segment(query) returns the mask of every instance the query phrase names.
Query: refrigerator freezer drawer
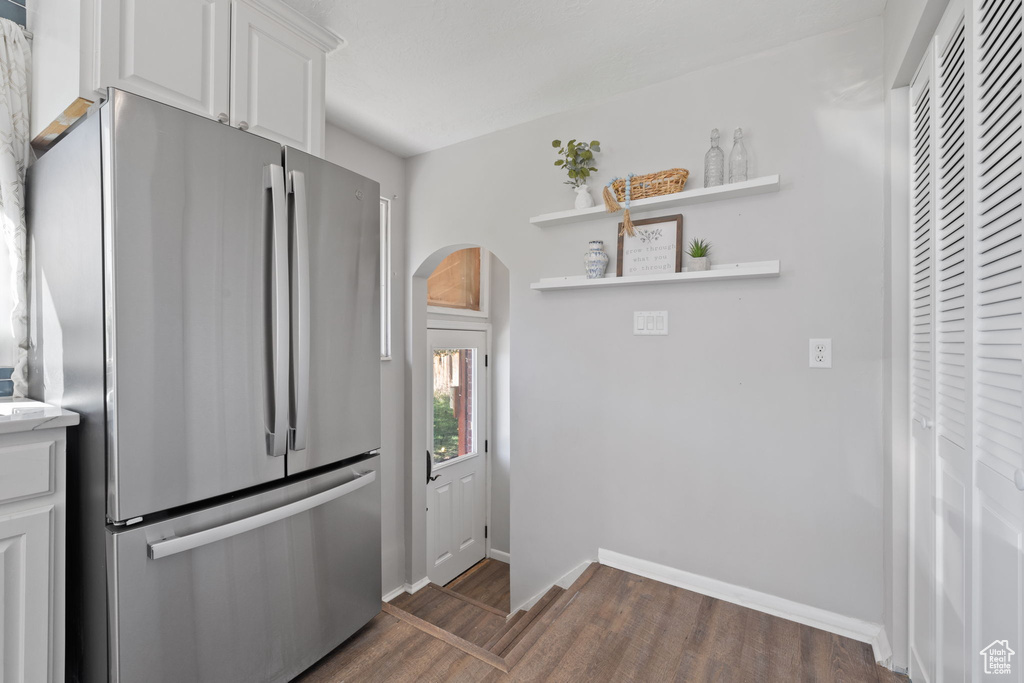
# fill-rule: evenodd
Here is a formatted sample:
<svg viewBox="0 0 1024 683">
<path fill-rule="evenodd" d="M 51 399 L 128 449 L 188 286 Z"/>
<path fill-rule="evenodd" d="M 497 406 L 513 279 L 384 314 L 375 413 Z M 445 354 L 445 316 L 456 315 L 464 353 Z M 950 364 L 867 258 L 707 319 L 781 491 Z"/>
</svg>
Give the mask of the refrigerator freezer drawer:
<svg viewBox="0 0 1024 683">
<path fill-rule="evenodd" d="M 342 642 L 380 612 L 380 502 L 379 455 L 350 466 L 263 493 L 176 518 L 108 534 L 111 572 L 111 679 L 120 683 L 202 681 L 221 683 L 290 680 Z"/>
</svg>

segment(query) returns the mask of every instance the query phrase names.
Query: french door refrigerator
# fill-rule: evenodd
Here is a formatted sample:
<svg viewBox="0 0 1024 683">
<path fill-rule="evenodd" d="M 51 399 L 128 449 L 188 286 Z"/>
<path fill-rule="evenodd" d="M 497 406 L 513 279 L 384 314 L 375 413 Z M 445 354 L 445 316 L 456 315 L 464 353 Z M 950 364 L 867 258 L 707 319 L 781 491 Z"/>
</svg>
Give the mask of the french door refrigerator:
<svg viewBox="0 0 1024 683">
<path fill-rule="evenodd" d="M 110 90 L 108 100 L 29 169 L 28 200 L 31 309 L 30 394 L 82 414 L 69 451 L 68 679 L 90 682 L 288 681 L 351 635 L 380 611 L 379 184 L 296 150 L 125 92 Z"/>
</svg>

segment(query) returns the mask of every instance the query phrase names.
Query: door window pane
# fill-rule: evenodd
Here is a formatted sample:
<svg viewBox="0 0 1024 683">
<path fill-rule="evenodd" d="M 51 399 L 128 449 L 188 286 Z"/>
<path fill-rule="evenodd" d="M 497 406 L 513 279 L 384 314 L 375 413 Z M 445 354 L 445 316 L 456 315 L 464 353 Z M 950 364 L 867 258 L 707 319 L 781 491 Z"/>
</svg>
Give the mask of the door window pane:
<svg viewBox="0 0 1024 683">
<path fill-rule="evenodd" d="M 433 390 L 434 402 L 433 425 L 433 456 L 436 464 L 475 452 L 476 399 L 474 386 L 476 374 L 476 349 L 464 348 L 460 349 L 435 349 L 433 357 Z"/>
</svg>

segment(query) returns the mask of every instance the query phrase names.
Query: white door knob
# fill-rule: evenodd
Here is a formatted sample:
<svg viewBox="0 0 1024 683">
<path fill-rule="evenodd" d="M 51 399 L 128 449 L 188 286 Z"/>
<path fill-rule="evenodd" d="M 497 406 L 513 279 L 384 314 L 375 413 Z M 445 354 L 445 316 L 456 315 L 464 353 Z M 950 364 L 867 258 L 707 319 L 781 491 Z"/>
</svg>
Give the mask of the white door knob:
<svg viewBox="0 0 1024 683">
<path fill-rule="evenodd" d="M 933 429 L 934 423 L 932 419 L 922 417 L 919 421 L 921 425 L 924 429 Z"/>
<path fill-rule="evenodd" d="M 1016 486 L 1019 490 L 1024 491 L 1024 469 L 1017 469 L 1014 474 L 1014 481 Z"/>
</svg>

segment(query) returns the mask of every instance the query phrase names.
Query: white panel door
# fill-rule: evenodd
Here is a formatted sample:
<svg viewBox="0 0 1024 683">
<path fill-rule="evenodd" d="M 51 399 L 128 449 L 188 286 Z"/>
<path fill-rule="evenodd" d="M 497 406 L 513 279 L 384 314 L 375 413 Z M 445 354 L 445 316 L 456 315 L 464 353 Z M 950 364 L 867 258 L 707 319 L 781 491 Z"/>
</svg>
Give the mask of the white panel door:
<svg viewBox="0 0 1024 683">
<path fill-rule="evenodd" d="M 935 158 L 934 143 L 935 113 L 932 74 L 932 54 L 930 50 L 911 88 L 911 195 L 910 218 L 911 240 L 911 413 L 912 421 L 911 484 L 911 551 L 910 602 L 911 677 L 916 681 L 931 683 L 935 680 L 936 645 L 935 576 L 937 516 L 934 418 L 935 412 L 934 308 L 935 294 Z"/>
<path fill-rule="evenodd" d="M 29 683 L 54 680 L 50 673 L 50 635 L 52 583 L 51 546 L 52 505 L 28 511 L 0 517 L 0 680 L 4 683 Z"/>
<path fill-rule="evenodd" d="M 971 283 L 967 277 L 971 264 L 970 218 L 971 194 L 968 169 L 971 161 L 969 98 L 971 76 L 967 71 L 968 37 L 962 3 L 953 1 L 938 31 L 934 80 L 936 100 L 936 217 L 937 233 L 935 279 L 936 296 L 935 309 L 937 476 L 938 529 L 936 579 L 937 583 L 936 618 L 939 657 L 937 680 L 943 683 L 964 683 L 968 680 L 970 605 L 969 579 L 970 565 L 972 462 L 967 446 L 970 436 L 970 381 L 968 377 L 971 345 Z"/>
<path fill-rule="evenodd" d="M 974 325 L 974 449 L 976 484 L 974 494 L 975 538 L 974 547 L 972 681 L 1024 681 L 1024 545 L 1024 305 L 1024 233 L 1022 229 L 1022 170 L 1022 123 L 1022 0 L 976 0 L 974 18 L 976 87 L 975 136 Z"/>
<path fill-rule="evenodd" d="M 101 88 L 116 87 L 210 118 L 227 120 L 229 106 L 230 0 L 102 0 L 100 14 L 100 62 L 98 70 Z"/>
<path fill-rule="evenodd" d="M 487 502 L 486 440 L 487 423 L 487 402 L 486 333 L 481 331 L 441 330 L 430 329 L 428 333 L 431 375 L 428 386 L 431 390 L 428 405 L 433 406 L 429 416 L 427 457 L 428 461 L 427 502 L 427 574 L 431 581 L 440 585 L 446 584 L 484 558 L 486 553 L 485 531 Z"/>
<path fill-rule="evenodd" d="M 318 156 L 323 156 L 325 118 L 324 101 L 325 76 L 325 56 L 323 50 L 245 2 L 235 0 L 232 12 L 231 105 L 231 124 L 281 143 Z"/>
</svg>

